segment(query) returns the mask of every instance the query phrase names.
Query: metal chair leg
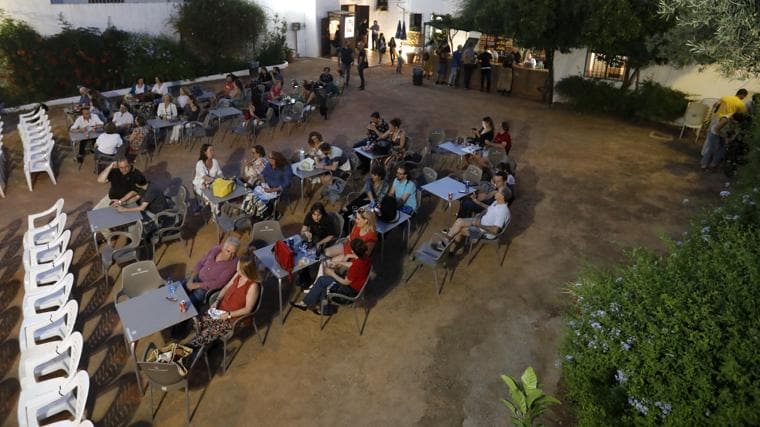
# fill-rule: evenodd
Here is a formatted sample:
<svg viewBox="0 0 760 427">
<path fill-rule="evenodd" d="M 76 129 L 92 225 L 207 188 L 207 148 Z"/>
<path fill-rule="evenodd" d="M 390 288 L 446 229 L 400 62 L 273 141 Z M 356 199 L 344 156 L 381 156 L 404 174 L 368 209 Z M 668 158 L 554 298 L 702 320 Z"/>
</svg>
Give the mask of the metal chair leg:
<svg viewBox="0 0 760 427">
<path fill-rule="evenodd" d="M 188 384 L 187 380 L 185 380 L 185 384 L 186 406 L 186 419 L 188 424 L 190 424 L 190 416 L 191 418 L 190 409 L 189 392 L 188 388 Z"/>
</svg>

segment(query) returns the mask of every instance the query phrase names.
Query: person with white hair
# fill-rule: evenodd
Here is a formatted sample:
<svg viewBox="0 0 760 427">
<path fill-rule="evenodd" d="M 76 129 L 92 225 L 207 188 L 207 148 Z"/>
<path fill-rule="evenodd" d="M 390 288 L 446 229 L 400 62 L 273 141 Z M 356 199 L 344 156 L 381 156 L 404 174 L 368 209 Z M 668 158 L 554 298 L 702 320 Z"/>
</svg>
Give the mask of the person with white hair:
<svg viewBox="0 0 760 427">
<path fill-rule="evenodd" d="M 238 258 L 237 253 L 240 246 L 240 240 L 236 237 L 231 236 L 227 238 L 224 244 L 212 247 L 194 267 L 190 279 L 183 285 L 188 294 L 191 301 L 197 309 L 204 301 L 207 293 L 215 290 L 220 289 L 226 285 L 235 273 L 238 262 Z"/>
</svg>

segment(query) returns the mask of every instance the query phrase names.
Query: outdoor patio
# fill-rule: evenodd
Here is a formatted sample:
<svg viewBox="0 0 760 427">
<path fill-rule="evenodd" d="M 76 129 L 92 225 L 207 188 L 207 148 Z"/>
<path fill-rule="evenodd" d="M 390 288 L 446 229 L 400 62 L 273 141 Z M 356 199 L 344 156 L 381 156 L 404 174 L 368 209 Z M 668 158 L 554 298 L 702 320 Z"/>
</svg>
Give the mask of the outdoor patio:
<svg viewBox="0 0 760 427">
<path fill-rule="evenodd" d="M 290 157 L 305 144 L 308 131 L 320 131 L 327 141 L 347 149 L 363 137 L 370 113 L 378 110 L 387 121 L 398 116 L 417 147 L 425 141 L 431 129 L 444 128 L 447 135 L 465 135 L 486 116 L 509 121 L 514 144 L 511 155 L 517 162 L 517 199 L 512 206 L 503 266 L 492 247 L 484 247 L 470 265 L 468 256 L 453 259 L 454 270 L 437 296 L 430 269 L 421 269 L 407 283 L 405 279 L 413 267 L 409 252 L 452 221 L 437 198 L 426 200 L 406 247 L 399 232 L 388 234 L 379 276 L 371 279 L 367 293 L 371 308 L 363 336 L 357 336 L 350 310 L 341 310 L 320 332 L 318 315 L 293 310 L 280 325 L 276 281 L 267 279 L 264 305 L 255 319 L 267 338 L 263 347 L 254 336 L 247 337 L 225 375 L 221 375 L 219 351 L 211 351 L 213 377 L 208 379 L 202 366 L 192 372 L 190 403 L 194 425 L 501 425 L 509 415 L 498 400 L 507 393 L 499 374 L 518 374 L 533 365 L 547 394 L 561 389 L 556 361 L 562 326 L 560 315 L 569 305 L 561 289 L 586 265 L 605 266 L 620 260 L 624 251 L 634 246 L 661 247 L 660 236 L 680 234 L 691 217 L 724 186 L 720 174 L 700 174 L 697 162 L 700 147 L 689 138 L 664 142 L 649 137 L 652 128 L 604 118 L 579 115 L 559 107 L 472 90 L 454 89 L 426 82 L 413 87 L 409 65 L 400 76 L 388 65 L 367 69 L 367 90 L 357 91 L 358 76 L 352 73 L 351 83 L 327 121 L 315 114 L 306 125 L 263 132 L 255 142 Z M 71 230 L 76 284 L 72 293 L 80 308 L 76 329 L 84 334 L 85 347 L 80 367 L 90 373 L 89 419 L 101 426 L 151 425 L 149 396 L 140 394 L 113 300 L 121 279 L 118 266 L 110 269 L 110 281 L 104 283 L 86 214 L 107 191 L 92 172 L 91 154 L 79 171 L 67 141 L 58 143 L 57 186 L 41 173 L 35 177 L 33 193 L 26 188 L 15 116 L 5 116 L 4 141 L 13 160 L 0 225 L 0 424 L 16 425 L 18 340 L 23 294 L 22 240 L 28 214 L 44 210 L 63 196 Z M 191 257 L 180 242 L 158 249 L 155 260 L 163 276 L 179 279 L 217 242 L 217 227 L 191 215 L 187 223 Z M 167 144 L 145 169 L 141 160 L 135 165 L 161 188 L 182 184 L 190 189 L 199 145 L 192 152 Z M 219 132 L 213 142 L 225 175 L 235 175 L 246 152 L 246 140 Z M 155 425 L 183 425 L 185 413 L 183 392 L 168 393 L 155 415 Z M 323 66 L 338 66 L 323 59 L 301 59 L 285 69 L 285 79 L 316 79 Z M 286 216 L 280 220 L 285 236 L 298 232 L 304 217 L 304 202 L 293 208 L 299 190 L 293 184 Z M 57 139 L 67 137 L 66 121 L 60 107 L 49 112 Z M 572 422 L 561 405 L 545 418 L 550 426 Z M 146 342 L 159 340 L 158 335 L 142 341 L 136 354 L 141 355 Z M 439 169 L 439 177 L 454 171 L 450 165 Z"/>
</svg>

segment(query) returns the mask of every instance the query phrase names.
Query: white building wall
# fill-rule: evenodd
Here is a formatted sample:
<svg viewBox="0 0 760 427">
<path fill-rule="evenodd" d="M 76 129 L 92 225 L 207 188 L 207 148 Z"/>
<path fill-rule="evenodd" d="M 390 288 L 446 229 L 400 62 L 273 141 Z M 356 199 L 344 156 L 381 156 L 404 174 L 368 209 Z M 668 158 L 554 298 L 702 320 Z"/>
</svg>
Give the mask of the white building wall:
<svg viewBox="0 0 760 427">
<path fill-rule="evenodd" d="M 176 8 L 180 2 L 176 0 L 170 0 L 158 2 L 146 2 L 111 4 L 51 4 L 49 0 L 0 0 L 0 7 L 12 18 L 25 21 L 43 35 L 51 35 L 61 31 L 59 15 L 76 27 L 93 27 L 104 31 L 110 24 L 125 31 L 146 33 L 156 35 L 162 34 L 176 36 L 168 21 L 176 12 Z M 320 19 L 327 16 L 327 11 L 340 9 L 339 0 L 257 0 L 252 2 L 261 6 L 271 19 L 276 13 L 280 18 L 288 22 L 287 43 L 302 56 L 319 56 L 320 40 Z M 292 22 L 302 23 L 302 30 L 298 32 L 296 45 L 296 34 L 289 28 Z"/>
<path fill-rule="evenodd" d="M 168 20 L 174 12 L 178 2 L 174 1 L 109 4 L 51 4 L 50 0 L 0 0 L 0 7 L 12 18 L 25 21 L 42 35 L 52 35 L 61 31 L 59 15 L 75 27 L 91 27 L 103 30 L 112 25 L 122 30 L 133 32 L 141 32 L 155 35 L 164 34 L 174 36 L 174 32 L 168 24 Z"/>
<path fill-rule="evenodd" d="M 640 72 L 640 81 L 650 79 L 663 85 L 692 95 L 696 98 L 718 98 L 725 95 L 733 94 L 740 88 L 744 88 L 753 93 L 760 93 L 760 79 L 739 80 L 725 77 L 713 66 L 704 67 L 695 65 L 679 68 L 663 65 L 644 68 Z M 554 60 L 554 79 L 555 83 L 566 77 L 583 75 L 586 58 L 586 49 L 576 49 L 567 54 L 556 52 Z M 554 92 L 554 102 L 563 102 L 563 98 Z"/>
</svg>

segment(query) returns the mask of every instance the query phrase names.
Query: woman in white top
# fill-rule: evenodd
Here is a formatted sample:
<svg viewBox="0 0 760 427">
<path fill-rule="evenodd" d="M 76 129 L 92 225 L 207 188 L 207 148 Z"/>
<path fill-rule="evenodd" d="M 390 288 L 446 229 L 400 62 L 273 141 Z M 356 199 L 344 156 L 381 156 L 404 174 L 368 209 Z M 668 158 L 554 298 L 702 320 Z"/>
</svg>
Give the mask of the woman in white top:
<svg viewBox="0 0 760 427">
<path fill-rule="evenodd" d="M 184 109 L 188 102 L 190 97 L 188 91 L 185 87 L 181 87 L 179 92 L 180 94 L 177 98 L 176 100 L 178 105 L 180 109 Z"/>
<path fill-rule="evenodd" d="M 164 120 L 178 120 L 178 113 L 176 105 L 172 101 L 171 95 L 163 95 L 163 102 L 158 105 L 157 112 L 158 118 Z M 173 127 L 169 142 L 170 144 L 178 142 L 182 127 L 182 124 L 178 124 Z"/>
<path fill-rule="evenodd" d="M 165 82 L 164 84 L 159 77 L 155 77 L 155 83 L 151 90 L 151 92 L 159 96 L 163 96 L 168 94 L 168 86 Z"/>
<path fill-rule="evenodd" d="M 116 154 L 123 143 L 121 136 L 117 132 L 117 126 L 112 122 L 105 125 L 105 133 L 99 135 L 95 142 L 96 155 L 101 155 L 112 156 Z"/>
<path fill-rule="evenodd" d="M 215 154 L 213 145 L 209 144 L 203 144 L 201 148 L 198 162 L 196 163 L 194 180 L 192 181 L 196 193 L 203 198 L 202 189 L 207 187 L 218 177 L 222 177 L 222 171 L 219 162 L 214 157 Z"/>
</svg>

